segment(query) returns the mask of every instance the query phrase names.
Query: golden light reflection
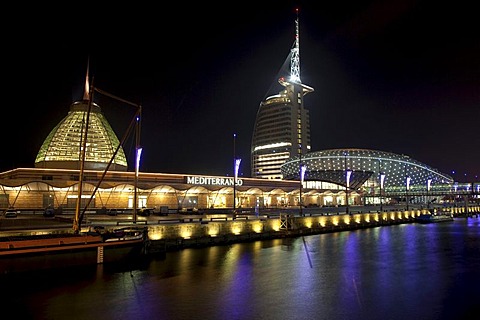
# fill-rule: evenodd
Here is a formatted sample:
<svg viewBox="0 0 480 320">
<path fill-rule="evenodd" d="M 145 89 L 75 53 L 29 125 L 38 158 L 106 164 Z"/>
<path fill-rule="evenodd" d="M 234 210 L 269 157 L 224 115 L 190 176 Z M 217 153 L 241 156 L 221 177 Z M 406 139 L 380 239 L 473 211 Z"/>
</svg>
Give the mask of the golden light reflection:
<svg viewBox="0 0 480 320">
<path fill-rule="evenodd" d="M 343 218 L 345 224 L 349 225 L 351 221 L 351 218 L 349 216 L 345 216 L 344 219 Z"/>
</svg>

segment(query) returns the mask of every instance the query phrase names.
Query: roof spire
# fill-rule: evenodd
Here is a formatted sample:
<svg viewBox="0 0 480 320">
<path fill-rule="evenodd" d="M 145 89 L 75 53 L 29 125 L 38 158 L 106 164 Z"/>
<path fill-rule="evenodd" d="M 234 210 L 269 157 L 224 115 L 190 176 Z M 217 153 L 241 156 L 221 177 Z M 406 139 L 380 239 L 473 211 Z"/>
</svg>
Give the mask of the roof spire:
<svg viewBox="0 0 480 320">
<path fill-rule="evenodd" d="M 89 91 L 90 87 L 89 82 L 89 60 L 88 58 L 87 65 L 86 78 L 85 82 L 85 86 L 84 91 L 83 100 L 89 100 L 90 98 L 90 93 Z"/>
<path fill-rule="evenodd" d="M 293 82 L 301 83 L 300 74 L 300 67 L 299 46 L 299 23 L 298 12 L 299 12 L 298 8 L 296 9 L 297 17 L 295 21 L 295 28 L 296 26 L 295 33 L 295 42 L 293 47 L 291 50 L 291 66 L 290 64 L 291 69 L 290 74 L 291 72 L 290 80 Z"/>
</svg>

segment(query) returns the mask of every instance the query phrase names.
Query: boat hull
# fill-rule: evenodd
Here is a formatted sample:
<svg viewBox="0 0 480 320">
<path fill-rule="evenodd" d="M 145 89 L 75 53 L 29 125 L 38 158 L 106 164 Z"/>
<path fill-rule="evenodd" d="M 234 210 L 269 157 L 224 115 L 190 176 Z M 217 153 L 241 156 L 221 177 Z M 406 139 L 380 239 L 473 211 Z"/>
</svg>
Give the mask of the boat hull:
<svg viewBox="0 0 480 320">
<path fill-rule="evenodd" d="M 145 242 L 143 238 L 127 239 L 118 239 L 118 241 L 104 242 L 101 237 L 95 236 L 90 237 L 79 237 L 77 242 L 71 237 L 59 238 L 55 238 L 52 245 L 52 239 L 43 239 L 38 242 L 37 240 L 17 241 L 2 243 L 3 246 L 9 246 L 9 248 L 0 248 L 0 274 L 14 273 L 38 270 L 50 269 L 101 264 L 108 264 L 128 261 L 132 261 L 142 258 L 145 254 Z"/>
<path fill-rule="evenodd" d="M 415 221 L 421 223 L 434 223 L 445 222 L 454 221 L 454 218 L 450 215 L 436 215 L 424 214 L 417 217 L 416 217 Z"/>
</svg>

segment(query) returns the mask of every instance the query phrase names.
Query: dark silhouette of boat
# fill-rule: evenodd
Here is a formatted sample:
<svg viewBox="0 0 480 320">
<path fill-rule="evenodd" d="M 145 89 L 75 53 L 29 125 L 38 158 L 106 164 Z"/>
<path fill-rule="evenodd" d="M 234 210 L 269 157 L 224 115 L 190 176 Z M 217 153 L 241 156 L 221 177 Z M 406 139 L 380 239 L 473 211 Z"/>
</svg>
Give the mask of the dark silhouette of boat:
<svg viewBox="0 0 480 320">
<path fill-rule="evenodd" d="M 451 213 L 444 211 L 440 209 L 429 209 L 429 213 L 420 215 L 415 218 L 416 222 L 423 223 L 432 223 L 445 222 L 454 221 L 453 215 Z"/>
</svg>

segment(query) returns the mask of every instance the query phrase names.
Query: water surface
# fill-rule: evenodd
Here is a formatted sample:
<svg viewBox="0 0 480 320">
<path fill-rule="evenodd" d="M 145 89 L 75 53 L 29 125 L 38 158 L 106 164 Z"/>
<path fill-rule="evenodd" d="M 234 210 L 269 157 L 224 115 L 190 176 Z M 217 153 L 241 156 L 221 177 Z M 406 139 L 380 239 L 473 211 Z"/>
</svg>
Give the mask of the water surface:
<svg viewBox="0 0 480 320">
<path fill-rule="evenodd" d="M 403 320 L 426 319 L 480 319 L 480 226 L 478 218 L 456 218 L 454 222 L 431 224 L 408 224 L 284 239 L 280 239 L 202 248 L 184 249 L 139 265 L 113 267 L 100 265 L 86 268 L 76 268 L 2 276 L 0 302 L 3 313 L 26 319 L 229 319 L 395 319 Z"/>
</svg>

